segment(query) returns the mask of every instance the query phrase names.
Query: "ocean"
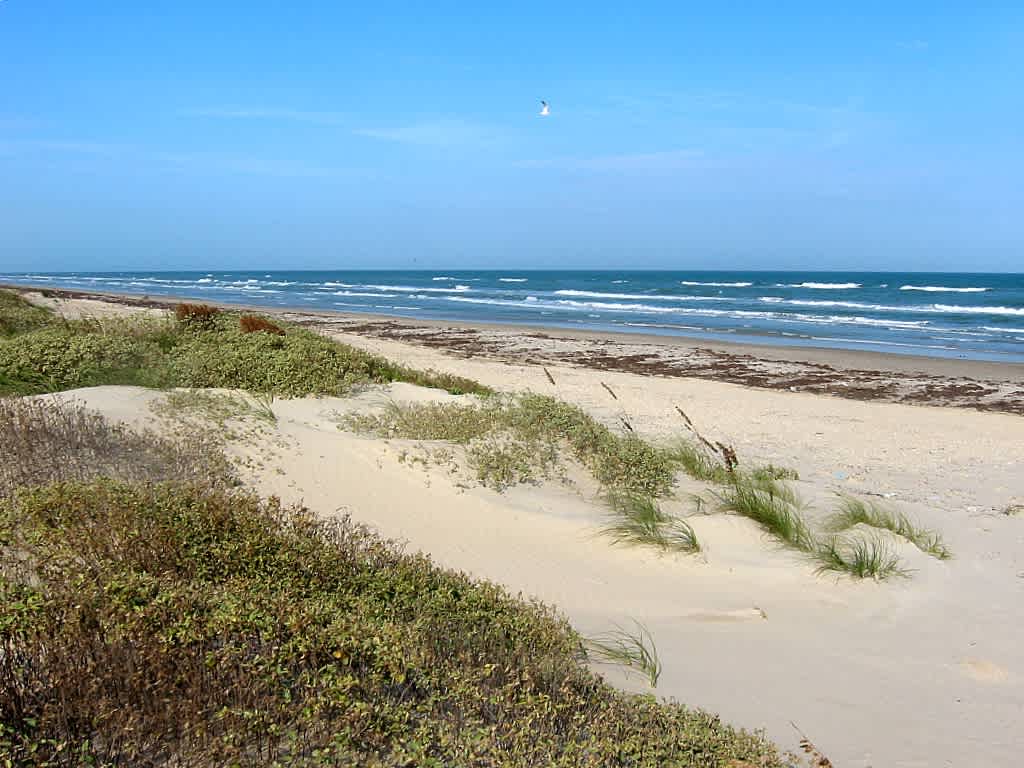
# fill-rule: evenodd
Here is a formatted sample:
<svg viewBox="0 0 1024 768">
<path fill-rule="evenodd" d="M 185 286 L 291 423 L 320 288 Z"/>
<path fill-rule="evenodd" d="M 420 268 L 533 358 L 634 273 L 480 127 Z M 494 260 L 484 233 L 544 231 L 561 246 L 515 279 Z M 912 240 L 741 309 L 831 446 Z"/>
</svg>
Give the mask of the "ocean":
<svg viewBox="0 0 1024 768">
<path fill-rule="evenodd" d="M 643 333 L 761 344 L 814 346 L 972 359 L 1024 362 L 1024 274 L 836 272 L 518 271 L 348 271 L 233 270 L 221 272 L 150 272 L 0 273 L 0 282 L 198 299 L 251 305 L 394 315 L 408 317 Z"/>
</svg>

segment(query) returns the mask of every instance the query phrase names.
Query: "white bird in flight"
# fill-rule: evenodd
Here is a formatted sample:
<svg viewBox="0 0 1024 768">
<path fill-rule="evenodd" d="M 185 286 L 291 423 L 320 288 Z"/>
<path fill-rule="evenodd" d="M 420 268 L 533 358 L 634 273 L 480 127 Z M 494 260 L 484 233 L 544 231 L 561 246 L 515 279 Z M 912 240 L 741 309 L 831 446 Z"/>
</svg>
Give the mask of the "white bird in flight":
<svg viewBox="0 0 1024 768">
<path fill-rule="evenodd" d="M 541 103 L 541 110 L 539 114 L 541 116 L 550 116 L 550 108 L 547 102 L 542 100 Z"/>
</svg>

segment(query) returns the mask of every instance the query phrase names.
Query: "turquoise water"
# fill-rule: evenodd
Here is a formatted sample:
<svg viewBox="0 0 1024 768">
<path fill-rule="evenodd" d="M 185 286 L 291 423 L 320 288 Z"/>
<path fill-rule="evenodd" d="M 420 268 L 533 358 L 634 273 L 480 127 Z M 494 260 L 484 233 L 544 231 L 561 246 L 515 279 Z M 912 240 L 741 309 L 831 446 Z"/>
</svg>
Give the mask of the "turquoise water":
<svg viewBox="0 0 1024 768">
<path fill-rule="evenodd" d="M 875 350 L 883 352 L 1024 362 L 1024 274 L 830 272 L 506 271 L 311 271 L 262 270 L 216 272 L 0 273 L 0 282 L 178 297 L 254 305 L 373 313 L 426 318 L 649 333 L 746 342 Z"/>
</svg>

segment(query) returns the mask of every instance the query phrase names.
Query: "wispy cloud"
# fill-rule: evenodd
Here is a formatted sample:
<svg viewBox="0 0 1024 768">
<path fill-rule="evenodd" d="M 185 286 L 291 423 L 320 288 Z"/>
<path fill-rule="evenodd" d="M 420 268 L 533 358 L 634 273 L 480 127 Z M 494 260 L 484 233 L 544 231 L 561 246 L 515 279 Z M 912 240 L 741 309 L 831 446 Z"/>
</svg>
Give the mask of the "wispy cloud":
<svg viewBox="0 0 1024 768">
<path fill-rule="evenodd" d="M 281 178 L 290 178 L 323 179 L 351 176 L 355 173 L 349 169 L 310 165 L 287 159 L 270 158 L 215 152 L 203 152 L 183 153 L 163 152 L 153 156 L 158 166 L 165 170 L 173 172 L 209 172 Z"/>
<path fill-rule="evenodd" d="M 615 154 L 580 157 L 560 157 L 522 161 L 519 166 L 529 168 L 556 168 L 560 169 L 605 172 L 651 172 L 675 170 L 697 166 L 705 156 L 704 151 L 697 149 L 679 149 L 656 152 Z"/>
<path fill-rule="evenodd" d="M 238 120 L 285 121 L 327 125 L 342 125 L 351 124 L 351 117 L 345 113 L 328 111 L 319 111 L 273 108 L 251 107 L 211 107 L 185 110 L 180 114 L 193 117 L 199 117 Z"/>
<path fill-rule="evenodd" d="M 360 128 L 353 131 L 356 135 L 387 141 L 413 145 L 441 147 L 462 146 L 489 146 L 499 143 L 502 138 L 501 132 L 493 127 L 459 118 L 444 118 L 417 122 L 401 126 L 382 128 Z"/>
<path fill-rule="evenodd" d="M 125 150 L 124 145 L 89 141 L 36 139 L 28 140 L 8 140 L 0 139 L 0 153 L 9 156 L 29 153 L 52 152 L 104 156 L 110 156 L 115 155 Z"/>
</svg>

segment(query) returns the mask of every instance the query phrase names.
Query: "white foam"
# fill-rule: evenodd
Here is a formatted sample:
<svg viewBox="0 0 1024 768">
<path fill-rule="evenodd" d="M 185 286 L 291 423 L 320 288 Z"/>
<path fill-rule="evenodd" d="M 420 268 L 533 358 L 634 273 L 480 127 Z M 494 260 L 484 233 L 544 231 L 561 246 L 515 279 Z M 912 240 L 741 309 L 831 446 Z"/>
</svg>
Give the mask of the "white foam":
<svg viewBox="0 0 1024 768">
<path fill-rule="evenodd" d="M 697 286 L 720 287 L 749 287 L 754 284 L 751 282 L 709 282 L 687 281 L 680 281 L 680 284 L 686 286 Z"/>
<path fill-rule="evenodd" d="M 987 292 L 992 289 L 985 287 L 958 287 L 902 285 L 899 290 L 904 291 L 942 292 L 973 293 Z"/>
<path fill-rule="evenodd" d="M 526 278 L 499 278 L 498 280 L 499 282 L 514 283 L 519 283 L 526 282 L 529 280 Z"/>
<path fill-rule="evenodd" d="M 928 311 L 948 313 L 983 314 L 1015 316 L 1024 316 L 1024 308 L 1020 308 L 999 306 L 992 307 L 978 306 L 961 306 L 937 304 L 932 304 L 933 309 Z"/>
<path fill-rule="evenodd" d="M 434 281 L 452 281 L 456 280 L 456 278 L 448 276 L 436 276 L 431 278 Z"/>
<path fill-rule="evenodd" d="M 713 301 L 720 302 L 733 300 L 725 297 L 691 296 L 679 296 L 644 294 L 610 293 L 569 289 L 555 290 L 554 295 L 599 298 L 630 299 L 673 301 Z"/>
<path fill-rule="evenodd" d="M 814 289 L 833 290 L 853 289 L 862 287 L 862 284 L 853 282 L 843 283 L 804 282 L 797 284 L 786 284 L 778 286 L 780 287 L 790 287 Z"/>
<path fill-rule="evenodd" d="M 1007 333 L 1024 333 L 1024 328 L 1004 327 L 995 327 L 983 326 L 983 329 L 989 331 Z"/>
<path fill-rule="evenodd" d="M 982 306 L 967 306 L 939 304 L 898 306 L 892 305 L 869 304 L 864 302 L 793 299 L 787 300 L 776 297 L 760 297 L 761 301 L 774 304 L 781 303 L 792 306 L 835 307 L 886 312 L 925 313 L 960 314 L 984 314 L 997 315 L 1024 316 L 1024 308 L 1020 308 L 997 306 L 990 307 Z"/>
</svg>

